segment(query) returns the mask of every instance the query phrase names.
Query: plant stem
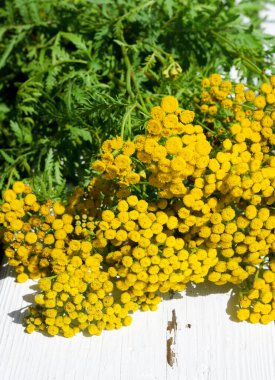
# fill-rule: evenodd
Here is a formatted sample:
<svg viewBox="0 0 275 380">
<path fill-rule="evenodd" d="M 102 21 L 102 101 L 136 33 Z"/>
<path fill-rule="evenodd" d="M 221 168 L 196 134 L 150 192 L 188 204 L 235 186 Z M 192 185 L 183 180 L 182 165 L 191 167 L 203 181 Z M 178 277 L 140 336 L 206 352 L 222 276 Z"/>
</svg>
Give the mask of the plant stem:
<svg viewBox="0 0 275 380">
<path fill-rule="evenodd" d="M 136 109 L 137 103 L 134 103 L 133 105 L 129 107 L 123 118 L 121 130 L 121 138 L 124 139 L 125 135 L 124 137 L 126 123 L 130 121 L 130 117 L 131 113 L 132 112 L 135 107 Z M 131 125 L 130 124 L 128 128 L 131 129 Z"/>
<path fill-rule="evenodd" d="M 145 104 L 138 86 L 135 75 L 133 69 L 131 72 L 131 77 L 136 90 L 141 104 L 143 109 L 147 114 L 148 112 L 148 111 Z"/>
<path fill-rule="evenodd" d="M 135 89 L 139 99 L 142 110 L 148 115 L 148 111 L 146 107 L 138 86 L 133 68 L 131 64 L 130 60 L 125 47 L 122 47 L 122 52 L 125 60 L 126 70 L 126 88 L 131 98 L 135 99 L 136 98 L 134 92 L 133 94 L 132 88 L 131 81 L 133 82 Z"/>
<path fill-rule="evenodd" d="M 126 87 L 127 91 L 131 98 L 134 98 L 134 95 L 132 91 L 131 82 L 131 74 L 132 68 L 127 52 L 125 47 L 122 47 L 122 52 L 124 57 L 126 68 Z"/>
</svg>

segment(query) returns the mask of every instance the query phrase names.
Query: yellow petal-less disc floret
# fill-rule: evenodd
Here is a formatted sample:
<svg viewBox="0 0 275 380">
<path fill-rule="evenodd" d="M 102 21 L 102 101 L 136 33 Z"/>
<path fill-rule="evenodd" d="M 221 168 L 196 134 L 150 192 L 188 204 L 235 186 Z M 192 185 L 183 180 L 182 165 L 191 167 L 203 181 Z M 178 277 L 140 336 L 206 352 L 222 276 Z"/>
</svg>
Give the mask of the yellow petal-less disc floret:
<svg viewBox="0 0 275 380">
<path fill-rule="evenodd" d="M 16 194 L 20 194 L 24 193 L 25 189 L 25 185 L 24 183 L 20 181 L 16 181 L 13 185 L 13 189 Z"/>
<path fill-rule="evenodd" d="M 167 96 L 163 98 L 161 102 L 161 107 L 165 112 L 169 113 L 173 113 L 178 109 L 179 103 L 178 105 L 178 101 L 175 97 L 171 96 Z"/>
</svg>

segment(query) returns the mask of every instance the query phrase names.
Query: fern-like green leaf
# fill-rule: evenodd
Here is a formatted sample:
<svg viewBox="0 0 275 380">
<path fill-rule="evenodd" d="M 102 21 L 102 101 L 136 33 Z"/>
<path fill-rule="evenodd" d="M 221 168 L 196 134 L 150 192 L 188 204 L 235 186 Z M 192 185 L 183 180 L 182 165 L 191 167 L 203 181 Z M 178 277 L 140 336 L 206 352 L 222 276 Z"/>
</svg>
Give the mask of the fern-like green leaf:
<svg viewBox="0 0 275 380">
<path fill-rule="evenodd" d="M 74 44 L 75 45 L 77 49 L 85 51 L 87 50 L 87 47 L 81 35 L 75 34 L 74 33 L 62 32 L 61 35 L 64 38 L 68 40 Z"/>
<path fill-rule="evenodd" d="M 45 173 L 50 175 L 52 173 L 54 166 L 54 157 L 53 150 L 54 149 L 50 148 L 45 161 L 45 167 L 44 169 Z"/>
<path fill-rule="evenodd" d="M 91 142 L 92 140 L 91 133 L 89 131 L 82 128 L 75 127 L 71 127 L 70 130 L 71 134 L 71 138 L 74 139 L 80 137 L 82 140 Z"/>
<path fill-rule="evenodd" d="M 25 37 L 25 33 L 21 33 L 20 35 L 15 35 L 10 39 L 9 43 L 6 47 L 5 50 L 0 59 L 0 69 L 4 67 L 7 62 L 10 55 L 13 50 L 18 43 Z"/>
<path fill-rule="evenodd" d="M 24 137 L 22 127 L 21 129 L 18 123 L 11 120 L 10 123 L 11 130 L 12 130 L 17 139 L 20 144 L 24 142 Z"/>
<path fill-rule="evenodd" d="M 7 162 L 11 164 L 15 163 L 14 162 L 14 159 L 2 149 L 0 149 L 0 152 L 2 156 L 5 160 Z"/>
<path fill-rule="evenodd" d="M 64 179 L 62 175 L 60 161 L 56 161 L 54 167 L 55 179 L 57 183 L 57 184 L 61 185 L 63 184 L 64 186 Z"/>
</svg>

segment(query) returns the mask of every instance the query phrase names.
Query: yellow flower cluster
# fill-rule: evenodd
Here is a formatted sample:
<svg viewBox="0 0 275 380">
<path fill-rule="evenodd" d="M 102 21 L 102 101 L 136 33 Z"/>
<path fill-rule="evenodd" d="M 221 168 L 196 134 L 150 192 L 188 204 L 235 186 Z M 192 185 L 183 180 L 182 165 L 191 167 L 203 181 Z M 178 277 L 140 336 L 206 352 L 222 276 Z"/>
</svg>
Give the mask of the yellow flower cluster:
<svg viewBox="0 0 275 380">
<path fill-rule="evenodd" d="M 200 111 L 204 114 L 208 115 L 207 121 L 211 122 L 215 120 L 214 116 L 217 114 L 219 110 L 231 110 L 233 106 L 233 102 L 232 97 L 230 97 L 232 89 L 232 84 L 230 81 L 226 80 L 223 81 L 220 75 L 215 73 L 208 78 L 203 78 L 201 85 L 203 89 L 201 93 L 201 100 Z M 243 86 L 242 84 L 237 86 Z"/>
<path fill-rule="evenodd" d="M 140 181 L 140 175 L 134 171 L 134 166 L 131 157 L 135 152 L 135 145 L 133 142 L 129 141 L 124 142 L 120 137 L 116 137 L 110 140 L 106 140 L 102 145 L 102 151 L 103 153 L 101 159 L 96 161 L 92 164 L 92 168 L 97 172 L 101 173 L 104 179 L 115 180 L 120 185 L 126 186 L 135 184 Z"/>
<path fill-rule="evenodd" d="M 253 91 L 240 84 L 223 81 L 218 73 L 202 80 L 201 102 L 196 112 L 180 108 L 177 99 L 171 96 L 164 97 L 160 105 L 152 108 L 151 117 L 146 124 L 145 134 L 125 142 L 119 136 L 103 142 L 100 158 L 92 164 L 93 177 L 87 189 L 77 188 L 66 206 L 58 202 L 39 203 L 29 187 L 18 181 L 3 193 L 4 202 L 1 207 L 0 222 L 3 226 L 3 239 L 9 264 L 15 267 L 19 282 L 39 278 L 40 293 L 35 298 L 36 306 L 30 308 L 30 314 L 27 320 L 27 331 L 42 330 L 52 335 L 60 334 L 69 337 L 81 330 L 97 336 L 104 329 L 119 328 L 132 322 L 128 314 L 137 311 L 156 310 L 165 293 L 183 291 L 189 283 L 197 284 L 207 280 L 217 285 L 223 285 L 228 283 L 241 285 L 242 291 L 237 315 L 240 320 L 265 323 L 275 320 L 275 303 L 274 299 L 275 279 L 274 253 L 275 249 L 275 205 L 274 111 L 275 77 L 270 77 L 270 83 L 263 83 L 258 91 Z"/>
<path fill-rule="evenodd" d="M 182 197 L 188 193 L 188 188 L 184 185 L 184 181 L 190 177 L 195 178 L 200 178 L 203 174 L 208 164 L 211 147 L 200 125 L 184 124 L 177 121 L 169 125 L 169 131 L 173 136 L 164 137 L 147 135 L 137 137 L 136 141 L 137 147 L 137 158 L 141 163 L 146 165 L 149 174 L 148 179 L 149 184 L 159 190 L 159 197 L 169 199 L 176 197 Z M 147 125 L 147 132 L 151 122 L 157 122 L 152 118 Z M 170 114 L 167 116 L 174 116 L 178 120 L 178 115 Z M 179 129 L 178 124 L 181 124 L 181 132 L 177 132 Z M 195 116 L 192 115 L 185 120 L 190 120 Z M 184 114 L 188 111 L 182 111 L 180 115 Z"/>
<path fill-rule="evenodd" d="M 183 197 L 188 191 L 183 182 L 189 177 L 196 178 L 200 178 L 203 174 L 208 164 L 211 147 L 200 125 L 192 124 L 195 114 L 193 111 L 183 110 L 179 108 L 177 99 L 171 96 L 166 96 L 162 101 L 161 106 L 153 107 L 151 113 L 152 118 L 147 122 L 145 135 L 136 136 L 134 142 L 128 141 L 124 143 L 119 137 L 103 142 L 101 159 L 94 162 L 92 168 L 97 172 L 103 173 L 103 179 L 116 180 L 120 186 L 127 186 L 139 183 L 141 177 L 146 178 L 149 184 L 157 189 L 160 197 L 170 199 L 174 197 Z"/>
<path fill-rule="evenodd" d="M 97 232 L 101 247 L 108 245 L 107 264 L 113 266 L 121 278 L 117 285 L 128 294 L 143 309 L 151 308 L 146 303 L 146 292 L 151 291 L 161 293 L 184 288 L 188 282 L 198 283 L 206 279 L 218 285 L 248 283 L 256 274 L 259 266 L 269 260 L 275 247 L 274 224 L 274 213 L 270 206 L 274 203 L 275 161 L 271 150 L 274 143 L 274 110 L 270 95 L 267 102 L 266 95 L 274 91 L 271 77 L 271 84 L 263 84 L 258 92 L 253 92 L 241 84 L 234 85 L 229 81 L 223 81 L 219 73 L 203 80 L 200 111 L 196 114 L 192 111 L 180 109 L 177 100 L 170 96 L 165 97 L 159 106 L 153 107 L 151 111 L 151 119 L 147 122 L 145 135 L 137 136 L 134 140 L 136 150 L 132 157 L 136 168 L 141 168 L 144 180 L 147 185 L 147 196 L 157 200 L 148 204 L 149 230 L 145 232 L 137 220 L 132 220 L 130 215 L 136 213 L 135 207 L 127 202 L 132 196 L 125 198 L 124 222 L 119 221 L 119 233 L 124 239 L 118 243 L 115 231 L 103 230 L 108 227 L 103 223 Z M 163 276 L 164 270 L 158 262 L 169 257 L 164 257 L 164 251 L 176 263 L 169 277 Z M 169 227 L 165 222 L 159 235 L 153 232 L 160 212 L 164 220 L 169 220 Z M 184 245 L 178 250 L 173 246 L 166 246 L 166 242 L 159 242 L 164 233 L 168 241 L 181 241 Z M 224 124 L 224 132 L 219 140 L 216 136 L 216 124 Z M 153 257 L 146 251 L 148 242 L 159 250 Z M 114 209 L 112 210 L 115 226 L 121 213 Z M 186 262 L 179 264 L 182 250 L 187 253 Z M 204 258 L 197 268 L 192 261 L 200 262 L 200 254 Z M 134 233 L 127 230 L 128 224 L 135 229 Z M 211 118 L 205 120 L 206 107 Z M 131 234 L 141 240 L 131 241 Z M 189 268 L 197 271 L 189 275 Z M 259 101 L 265 96 L 265 105 Z M 196 116 L 198 123 L 192 125 Z M 174 284 L 170 277 L 179 282 Z M 159 211 L 159 201 L 163 207 Z M 194 268 L 190 268 L 190 259 Z M 128 223 L 126 229 L 123 223 Z"/>
<path fill-rule="evenodd" d="M 36 306 L 29 309 L 29 314 L 26 320 L 27 325 L 26 331 L 31 334 L 34 330 L 47 332 L 51 336 L 59 334 L 68 338 L 73 337 L 77 332 L 84 331 L 90 335 L 100 335 L 103 330 L 109 330 L 118 329 L 124 326 L 129 326 L 132 321 L 129 311 L 133 308 L 131 303 L 117 303 L 113 294 L 114 290 L 114 285 L 110 278 L 110 274 L 101 269 L 102 256 L 98 254 L 90 254 L 92 247 L 91 243 L 86 241 L 72 240 L 70 246 L 72 253 L 67 256 L 67 263 L 57 275 L 40 279 L 38 283 L 41 292 L 36 294 L 35 299 Z"/>
<path fill-rule="evenodd" d="M 261 274 L 260 276 L 256 276 L 252 284 L 251 288 L 247 291 L 242 293 L 240 299 L 239 308 L 237 312 L 238 320 L 248 320 L 252 323 L 258 323 L 267 324 L 275 320 L 275 262 L 273 259 L 266 268 L 258 271 L 257 275 Z"/>
<path fill-rule="evenodd" d="M 66 208 L 62 203 L 49 201 L 44 204 L 39 204 L 30 187 L 21 182 L 15 182 L 12 189 L 4 190 L 3 197 L 4 202 L 1 207 L 0 222 L 4 226 L 3 241 L 6 247 L 5 254 L 8 258 L 8 263 L 16 269 L 18 283 L 26 282 L 28 278 L 37 279 L 41 278 L 38 283 L 40 291 L 34 298 L 35 305 L 29 308 L 29 315 L 26 319 L 26 330 L 29 334 L 35 330 L 44 331 L 51 335 L 59 334 L 65 337 L 71 337 L 80 331 L 85 331 L 91 335 L 99 335 L 103 329 L 115 329 L 130 325 L 132 319 L 128 312 L 135 309 L 133 302 L 120 303 L 120 291 L 116 289 L 116 297 L 112 296 L 115 285 L 110 274 L 102 269 L 103 257 L 94 251 L 91 236 L 95 227 L 94 220 L 95 213 L 93 199 L 85 199 L 82 189 L 76 189 Z M 73 214 L 68 212 L 74 210 Z"/>
<path fill-rule="evenodd" d="M 149 204 L 144 200 L 139 200 L 136 196 L 132 195 L 118 202 L 116 210 L 104 210 L 100 221 L 96 229 L 96 239 L 93 246 L 100 247 L 109 247 L 105 257 L 109 268 L 109 272 L 119 277 L 117 288 L 124 292 L 121 300 L 130 299 L 136 304 L 136 309 L 147 310 L 157 310 L 157 305 L 161 300 L 158 293 L 166 293 L 170 291 L 181 291 L 185 289 L 188 282 L 192 281 L 196 283 L 202 282 L 210 269 L 217 263 L 217 251 L 213 249 L 206 250 L 185 248 L 185 240 L 180 237 L 175 237 L 178 220 L 173 209 L 168 207 L 168 202 L 163 199 L 156 203 Z"/>
<path fill-rule="evenodd" d="M 67 262 L 67 255 L 70 251 L 67 252 L 68 241 L 73 234 L 80 234 L 78 224 L 73 222 L 79 217 L 66 212 L 65 206 L 59 202 L 53 202 L 49 201 L 43 204 L 39 203 L 31 188 L 20 181 L 14 183 L 13 188 L 4 191 L 3 196 L 5 203 L 1 206 L 0 221 L 5 228 L 3 235 L 3 241 L 6 247 L 5 254 L 8 258 L 9 265 L 13 266 L 18 274 L 17 279 L 18 282 L 25 282 L 28 278 L 37 279 L 41 277 L 47 276 L 53 272 L 57 273 Z M 87 225 L 92 231 L 93 227 L 92 222 L 87 221 Z"/>
<path fill-rule="evenodd" d="M 247 278 L 248 289 L 254 276 L 258 274 L 259 268 L 271 261 L 275 246 L 275 237 L 274 233 L 275 221 L 273 205 L 275 200 L 275 167 L 274 148 L 275 136 L 274 132 L 275 108 L 275 76 L 270 77 L 270 83 L 263 83 L 257 91 L 253 91 L 242 84 L 235 85 L 228 81 L 223 81 L 219 74 L 214 74 L 209 78 L 205 78 L 202 82 L 204 90 L 201 94 L 201 101 L 200 110 L 203 115 L 208 114 L 206 121 L 206 127 L 213 130 L 208 135 L 215 153 L 211 156 L 204 180 L 207 182 L 207 193 L 218 195 L 220 220 L 217 225 L 211 226 L 211 232 L 208 239 L 204 244 L 218 244 L 222 258 L 209 276 L 209 280 L 222 285 L 226 279 L 233 283 L 240 283 Z M 269 316 L 256 318 L 253 313 L 251 319 L 247 310 L 238 312 L 239 319 L 254 322 L 267 323 L 274 319 L 274 312 L 275 306 L 273 301 Z M 231 216 L 224 220 L 223 215 L 229 209 Z M 221 132 L 220 138 L 215 138 L 215 129 Z M 269 283 L 271 290 L 275 285 L 274 280 Z M 211 113 L 212 106 L 216 113 Z M 223 130 L 218 129 L 222 123 Z M 274 264 L 268 273 L 274 269 Z"/>
</svg>

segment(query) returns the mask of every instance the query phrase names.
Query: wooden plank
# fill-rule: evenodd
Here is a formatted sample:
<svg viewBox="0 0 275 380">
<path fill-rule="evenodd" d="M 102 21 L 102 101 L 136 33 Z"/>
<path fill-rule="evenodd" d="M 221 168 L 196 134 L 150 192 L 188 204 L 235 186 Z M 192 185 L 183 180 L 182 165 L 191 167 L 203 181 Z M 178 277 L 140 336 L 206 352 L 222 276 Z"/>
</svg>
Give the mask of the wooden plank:
<svg viewBox="0 0 275 380">
<path fill-rule="evenodd" d="M 270 324 L 266 326 L 235 322 L 230 319 L 228 303 L 229 293 L 224 289 L 199 287 L 199 291 L 188 289 L 188 296 L 184 293 L 182 298 L 164 301 L 157 312 L 135 313 L 132 326 L 116 331 L 105 332 L 99 337 L 86 337 L 80 334 L 71 339 L 58 337 L 50 338 L 38 333 L 26 334 L 22 325 L 24 307 L 28 305 L 29 295 L 34 292 L 28 284 L 16 284 L 11 276 L 11 270 L 5 267 L 1 269 L 0 292 L 0 375 L 1 380 L 61 380 L 89 379 L 102 380 L 205 380 L 270 380 L 275 378 L 275 344 L 274 325 Z M 167 339 L 172 336 L 174 340 L 171 348 L 175 354 L 175 362 L 171 365 L 167 359 Z M 171 324 L 173 313 L 176 319 L 176 329 L 167 329 Z M 217 293 L 209 294 L 215 289 Z"/>
</svg>

